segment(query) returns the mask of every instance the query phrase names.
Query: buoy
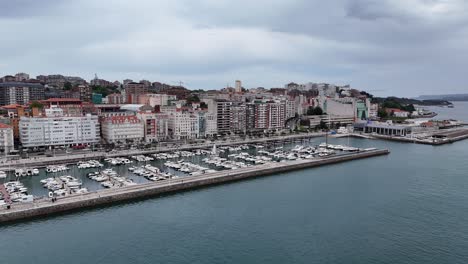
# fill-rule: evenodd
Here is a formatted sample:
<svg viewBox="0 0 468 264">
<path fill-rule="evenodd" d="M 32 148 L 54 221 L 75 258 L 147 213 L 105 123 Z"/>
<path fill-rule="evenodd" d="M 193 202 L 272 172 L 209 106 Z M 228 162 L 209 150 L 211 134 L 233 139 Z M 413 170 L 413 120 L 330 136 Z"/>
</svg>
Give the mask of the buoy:
<svg viewBox="0 0 468 264">
<path fill-rule="evenodd" d="M 53 192 L 49 192 L 48 195 L 51 199 L 54 195 L 54 193 Z"/>
</svg>

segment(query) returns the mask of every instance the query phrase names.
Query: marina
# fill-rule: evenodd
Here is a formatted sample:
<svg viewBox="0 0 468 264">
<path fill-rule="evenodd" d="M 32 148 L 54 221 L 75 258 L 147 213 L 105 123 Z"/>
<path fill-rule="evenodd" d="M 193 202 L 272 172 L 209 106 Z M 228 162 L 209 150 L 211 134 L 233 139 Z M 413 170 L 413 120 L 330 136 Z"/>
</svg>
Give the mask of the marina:
<svg viewBox="0 0 468 264">
<path fill-rule="evenodd" d="M 370 149 L 327 157 L 307 160 L 308 159 L 298 159 L 285 162 L 277 162 L 274 167 L 269 164 L 265 164 L 254 166 L 248 166 L 234 170 L 226 170 L 195 176 L 186 177 L 170 178 L 164 181 L 157 181 L 152 183 L 123 185 L 118 188 L 112 188 L 95 192 L 89 192 L 65 196 L 60 198 L 53 202 L 48 199 L 42 198 L 30 203 L 14 204 L 10 209 L 0 210 L 0 222 L 3 222 L 34 217 L 83 208 L 140 198 L 161 194 L 197 188 L 217 184 L 277 173 L 337 163 L 359 159 L 368 158 L 388 154 L 389 150 L 380 150 Z"/>
<path fill-rule="evenodd" d="M 5 172 L 2 186 L 8 191 L 0 198 L 2 216 L 7 220 L 8 213 L 25 210 L 31 207 L 37 208 L 41 205 L 48 205 L 62 204 L 66 201 L 75 201 L 87 197 L 116 194 L 131 194 L 128 199 L 135 197 L 142 197 L 149 193 L 153 194 L 188 189 L 187 183 L 194 183 L 198 187 L 228 181 L 269 174 L 272 167 L 287 171 L 304 167 L 309 167 L 379 155 L 387 154 L 388 150 L 378 150 L 374 148 L 359 148 L 337 144 L 322 142 L 318 139 L 301 139 L 290 142 L 277 142 L 218 146 L 214 143 L 210 148 L 206 148 L 124 156 L 109 157 L 100 160 L 94 159 L 79 161 L 74 164 L 49 165 L 44 168 L 38 169 L 36 176 L 17 176 L 15 171 Z M 139 194 L 133 195 L 137 189 Z"/>
</svg>

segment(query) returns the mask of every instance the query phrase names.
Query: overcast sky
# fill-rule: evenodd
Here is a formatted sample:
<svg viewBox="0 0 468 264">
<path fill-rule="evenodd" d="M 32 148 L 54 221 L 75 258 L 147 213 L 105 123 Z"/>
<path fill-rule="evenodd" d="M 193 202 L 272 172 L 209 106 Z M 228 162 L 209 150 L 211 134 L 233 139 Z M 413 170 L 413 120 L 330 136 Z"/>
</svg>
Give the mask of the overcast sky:
<svg viewBox="0 0 468 264">
<path fill-rule="evenodd" d="M 0 0 L 0 76 L 26 71 L 32 75 L 56 73 L 83 77 L 89 80 L 97 73 L 100 78 L 121 81 L 126 78 L 136 80 L 145 79 L 170 83 L 182 81 L 191 89 L 219 89 L 240 79 L 245 87 L 281 87 L 291 81 L 302 83 L 310 81 L 344 84 L 378 95 L 416 96 L 422 94 L 453 93 L 468 92 L 465 85 L 468 74 L 468 1 L 461 0 L 209 0 Z"/>
</svg>

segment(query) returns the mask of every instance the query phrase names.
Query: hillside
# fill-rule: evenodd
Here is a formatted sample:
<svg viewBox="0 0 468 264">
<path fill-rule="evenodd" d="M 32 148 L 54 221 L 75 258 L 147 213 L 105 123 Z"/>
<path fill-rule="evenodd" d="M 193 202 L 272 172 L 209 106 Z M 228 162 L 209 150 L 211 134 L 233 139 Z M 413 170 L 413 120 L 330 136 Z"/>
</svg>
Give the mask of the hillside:
<svg viewBox="0 0 468 264">
<path fill-rule="evenodd" d="M 468 101 L 468 94 L 443 94 L 441 95 L 422 95 L 417 98 L 417 99 L 422 100 L 437 100 L 456 101 Z"/>
</svg>

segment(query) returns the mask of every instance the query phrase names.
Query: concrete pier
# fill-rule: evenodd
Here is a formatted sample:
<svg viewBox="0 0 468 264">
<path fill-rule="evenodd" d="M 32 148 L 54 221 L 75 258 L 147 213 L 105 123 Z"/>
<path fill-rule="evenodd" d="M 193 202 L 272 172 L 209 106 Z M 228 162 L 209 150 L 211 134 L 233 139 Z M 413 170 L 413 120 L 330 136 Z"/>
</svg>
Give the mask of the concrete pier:
<svg viewBox="0 0 468 264">
<path fill-rule="evenodd" d="M 372 150 L 329 157 L 306 160 L 300 160 L 255 166 L 227 171 L 221 171 L 214 173 L 168 180 L 160 182 L 149 183 L 115 189 L 110 189 L 78 195 L 71 195 L 63 198 L 59 198 L 56 202 L 52 203 L 50 199 L 44 198 L 28 204 L 13 204 L 11 209 L 0 209 L 0 223 L 43 216 L 85 208 L 125 201 L 168 193 L 187 190 L 246 179 L 313 167 L 378 156 L 389 154 L 389 150 Z"/>
</svg>

